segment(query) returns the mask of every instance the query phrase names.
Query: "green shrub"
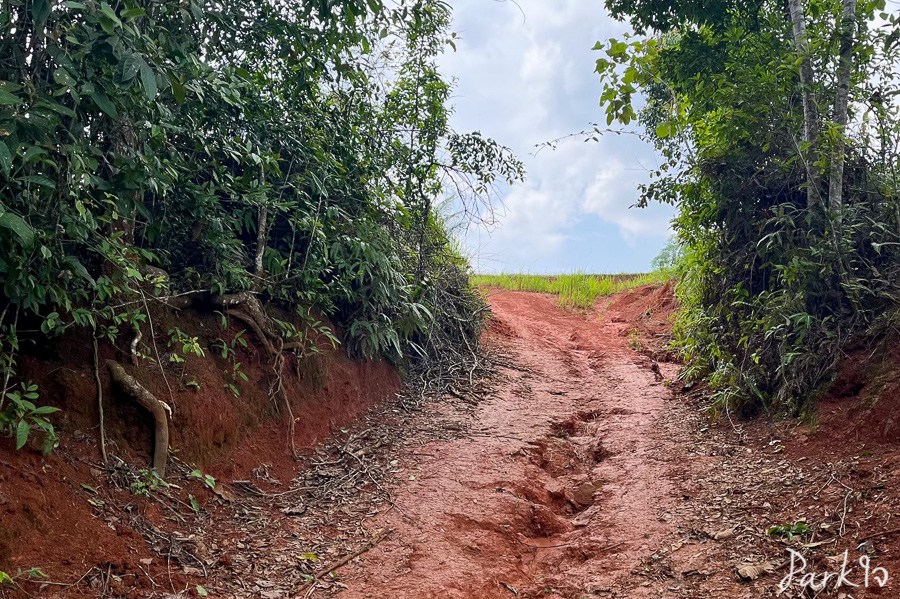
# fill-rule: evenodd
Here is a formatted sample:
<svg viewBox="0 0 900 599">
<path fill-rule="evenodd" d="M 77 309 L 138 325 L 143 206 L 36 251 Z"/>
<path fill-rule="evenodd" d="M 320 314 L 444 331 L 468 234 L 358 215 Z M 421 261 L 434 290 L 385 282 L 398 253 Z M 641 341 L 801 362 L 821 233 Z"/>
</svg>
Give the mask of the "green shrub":
<svg viewBox="0 0 900 599">
<path fill-rule="evenodd" d="M 203 2 L 11 0 L 0 14 L 0 354 L 4 367 L 14 368 L 17 336 L 24 331 L 39 340 L 73 327 L 86 327 L 109 339 L 142 326 L 147 295 L 172 296 L 190 292 L 213 297 L 247 291 L 289 309 L 314 309 L 345 328 L 351 350 L 368 357 L 387 355 L 399 361 L 409 358 L 409 342 L 428 333 L 444 307 L 423 291 L 446 266 L 429 244 L 444 243 L 432 203 L 444 188 L 474 190 L 475 196 L 455 197 L 456 203 L 484 202 L 494 181 L 522 179 L 522 164 L 505 148 L 477 133 L 459 134 L 448 126 L 450 84 L 437 70 L 437 57 L 452 42 L 449 5 L 439 0 L 422 0 L 394 5 L 368 0 L 290 3 L 249 0 Z M 453 276 L 455 294 L 468 294 L 464 280 Z M 380 83 L 384 71 L 394 76 Z"/>
</svg>

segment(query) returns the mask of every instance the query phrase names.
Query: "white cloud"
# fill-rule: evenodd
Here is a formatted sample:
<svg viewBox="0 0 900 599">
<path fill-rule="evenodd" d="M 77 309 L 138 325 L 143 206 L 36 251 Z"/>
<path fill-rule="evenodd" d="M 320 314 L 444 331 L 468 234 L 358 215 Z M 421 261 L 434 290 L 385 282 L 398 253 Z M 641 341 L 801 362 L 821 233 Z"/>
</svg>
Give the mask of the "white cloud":
<svg viewBox="0 0 900 599">
<path fill-rule="evenodd" d="M 502 226 L 495 234 L 497 239 L 511 242 L 510 248 L 521 258 L 527 258 L 530 252 L 535 251 L 542 253 L 554 252 L 560 248 L 566 237 L 564 231 L 570 223 L 572 216 L 572 207 L 567 205 L 564 199 L 547 191 L 534 189 L 524 186 L 520 186 L 511 190 L 504 199 L 504 203 L 507 215 Z M 522 240 L 527 240 L 528 244 L 522 244 Z"/>
<path fill-rule="evenodd" d="M 642 210 L 631 207 L 634 204 L 626 199 L 634 196 L 634 183 L 631 178 L 621 176 L 627 169 L 620 161 L 614 158 L 608 158 L 606 163 L 597 169 L 592 182 L 586 187 L 582 207 L 585 212 L 596 215 L 618 226 L 624 239 L 631 245 L 643 235 L 661 236 L 669 234 L 669 211 L 660 210 L 657 206 Z"/>
<path fill-rule="evenodd" d="M 556 73 L 560 70 L 562 59 L 562 52 L 560 47 L 557 43 L 549 42 L 534 42 L 525 52 L 520 66 L 519 75 L 523 83 L 539 87 L 542 94 L 549 90 L 549 86 L 553 83 Z"/>
<path fill-rule="evenodd" d="M 634 244 L 661 246 L 666 236 L 671 210 L 661 206 L 649 211 L 628 210 L 638 197 L 637 185 L 647 179 L 646 168 L 657 162 L 652 148 L 632 138 L 612 136 L 590 144 L 574 138 L 561 142 L 556 150 L 543 149 L 535 153 L 535 145 L 580 130 L 603 117 L 598 101 L 602 88 L 593 70 L 598 54 L 590 49 L 597 40 L 620 36 L 627 27 L 608 18 L 599 0 L 520 0 L 517 4 L 484 0 L 456 0 L 454 28 L 460 35 L 457 52 L 443 56 L 444 72 L 457 78 L 453 124 L 458 131 L 479 130 L 513 149 L 526 163 L 529 181 L 504 192 L 505 215 L 500 226 L 489 234 L 474 232 L 464 238 L 479 268 L 487 262 L 500 262 L 508 270 L 529 270 L 535 263 L 568 270 L 597 268 L 596 256 L 603 254 L 603 266 L 617 271 L 634 264 Z M 605 244 L 592 252 L 587 243 Z M 603 231 L 584 230 L 587 226 L 600 227 Z M 608 233 L 617 232 L 618 240 Z"/>
</svg>

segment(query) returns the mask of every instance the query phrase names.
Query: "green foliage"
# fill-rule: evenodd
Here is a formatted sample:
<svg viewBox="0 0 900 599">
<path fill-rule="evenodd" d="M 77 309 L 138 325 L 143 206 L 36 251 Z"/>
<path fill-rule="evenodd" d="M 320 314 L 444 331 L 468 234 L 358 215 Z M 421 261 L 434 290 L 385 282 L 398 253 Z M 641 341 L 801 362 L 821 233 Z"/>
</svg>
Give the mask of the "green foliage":
<svg viewBox="0 0 900 599">
<path fill-rule="evenodd" d="M 37 385 L 22 383 L 19 389 L 11 389 L 6 391 L 3 397 L 0 397 L 0 430 L 14 438 L 16 449 L 24 448 L 35 429 L 43 435 L 42 449 L 46 453 L 50 453 L 58 444 L 58 437 L 52 424 L 46 417 L 60 410 L 51 406 L 38 406 L 34 403 L 39 397 Z"/>
<path fill-rule="evenodd" d="M 810 531 L 809 525 L 804 521 L 798 521 L 793 524 L 788 524 L 776 525 L 769 527 L 766 531 L 766 535 L 785 539 L 789 541 L 793 540 L 794 537 L 799 537 L 807 535 Z"/>
<path fill-rule="evenodd" d="M 218 351 L 222 358 L 226 360 L 234 360 L 237 348 L 245 348 L 248 346 L 248 342 L 245 336 L 246 330 L 242 329 L 235 333 L 230 342 L 226 342 L 224 339 L 220 338 L 215 341 L 213 345 Z"/>
<path fill-rule="evenodd" d="M 365 356 L 387 355 L 398 361 L 411 357 L 410 346 L 446 316 L 428 292 L 443 269 L 446 241 L 434 214 L 434 201 L 451 196 L 464 212 L 477 213 L 496 182 L 522 179 L 522 164 L 502 146 L 477 134 L 456 133 L 448 125 L 452 86 L 437 70 L 437 58 L 452 42 L 449 5 L 439 0 L 406 0 L 388 5 L 378 0 L 332 2 L 255 0 L 108 3 L 95 1 L 8 0 L 0 16 L 0 357 L 12 369 L 20 330 L 39 340 L 75 327 L 91 327 L 111 340 L 146 321 L 148 299 L 198 291 L 217 296 L 249 290 L 290 310 L 313 310 L 344 328 L 349 350 Z M 174 361 L 203 353 L 195 339 L 182 339 L 173 330 Z M 334 335 L 313 318 L 312 329 L 336 342 Z M 461 277 L 455 292 L 468 293 Z"/>
<path fill-rule="evenodd" d="M 675 239 L 670 239 L 651 262 L 652 272 L 668 273 L 673 279 L 677 268 L 682 259 L 682 249 Z"/>
<path fill-rule="evenodd" d="M 177 350 L 172 352 L 169 358 L 171 362 L 178 363 L 184 363 L 187 357 L 191 355 L 202 358 L 206 355 L 201 346 L 197 337 L 190 337 L 176 327 L 169 331 L 169 347 Z"/>
<path fill-rule="evenodd" d="M 240 397 L 240 390 L 239 386 L 242 381 L 246 383 L 249 379 L 242 369 L 242 364 L 237 359 L 237 348 L 248 348 L 248 342 L 245 336 L 245 330 L 241 328 L 232 338 L 229 343 L 220 338 L 213 343 L 213 347 L 218 350 L 221 357 L 229 363 L 229 367 L 222 372 L 228 379 L 224 384 L 225 389 L 232 393 L 236 397 Z M 227 326 L 227 319 L 223 316 L 223 326 Z"/>
<path fill-rule="evenodd" d="M 314 316 L 313 311 L 309 306 L 297 306 L 295 312 L 301 323 L 300 327 L 274 318 L 286 343 L 292 343 L 297 347 L 296 352 L 301 356 L 309 354 L 320 353 L 319 340 L 324 339 L 333 350 L 341 343 L 330 326 Z"/>
<path fill-rule="evenodd" d="M 165 480 L 160 477 L 154 469 L 142 469 L 137 472 L 136 479 L 131 483 L 130 487 L 133 494 L 148 497 L 151 493 L 161 489 L 167 489 L 171 486 Z"/>
<path fill-rule="evenodd" d="M 607 0 L 606 5 L 612 16 L 616 18 L 628 18 L 635 30 L 642 33 L 650 29 L 665 32 L 681 27 L 689 27 L 694 24 L 717 26 L 727 19 L 728 15 L 734 11 L 752 9 L 758 6 L 758 2 L 746 0 Z"/>
<path fill-rule="evenodd" d="M 16 574 L 13 576 L 9 575 L 7 572 L 0 570 L 0 589 L 5 585 L 19 586 L 16 581 L 24 576 L 31 580 L 37 580 L 49 578 L 47 574 L 39 567 L 34 566 L 25 570 L 18 568 Z"/>
<path fill-rule="evenodd" d="M 216 483 L 215 478 L 208 474 L 204 474 L 203 472 L 198 469 L 194 469 L 190 474 L 194 478 L 198 479 L 206 486 L 211 490 L 214 490 L 216 487 Z"/>
<path fill-rule="evenodd" d="M 855 123 L 843 140 L 828 111 L 836 92 L 834 80 L 821 76 L 808 89 L 819 106 L 817 127 L 822 131 L 819 153 L 802 141 L 804 126 L 798 70 L 800 59 L 791 38 L 791 26 L 781 2 L 731 3 L 728 11 L 705 11 L 705 6 L 673 0 L 610 0 L 607 4 L 621 16 L 628 16 L 639 29 L 653 27 L 666 32 L 654 38 L 626 43 L 614 40 L 598 46 L 608 55 L 596 64 L 605 84 L 603 100 L 610 118 L 627 124 L 635 111 L 633 102 L 641 93 L 647 102 L 637 117 L 665 159 L 642 192 L 643 202 L 662 201 L 677 205 L 675 267 L 682 310 L 676 323 L 676 344 L 687 360 L 686 376 L 709 378 L 718 406 L 798 415 L 832 379 L 841 350 L 856 339 L 887 332 L 890 317 L 900 309 L 900 189 L 897 139 L 900 134 L 900 89 L 896 69 L 900 53 L 900 16 L 883 13 L 884 1 L 860 2 L 857 13 L 861 31 L 854 44 L 851 95 Z M 838 0 L 805 1 L 810 58 L 819 74 L 837 70 L 842 5 Z M 808 157 L 822 174 L 831 168 L 829 157 L 840 140 L 847 144 L 843 205 L 837 210 L 807 203 Z"/>
<path fill-rule="evenodd" d="M 527 291 L 559 295 L 559 303 L 562 307 L 585 309 L 593 307 L 597 298 L 614 294 L 643 285 L 666 283 L 670 277 L 664 271 L 656 271 L 649 273 L 641 274 L 595 275 L 576 273 L 564 275 L 537 275 L 519 274 L 475 275 L 470 278 L 474 286 L 492 286 L 515 291 Z"/>
</svg>

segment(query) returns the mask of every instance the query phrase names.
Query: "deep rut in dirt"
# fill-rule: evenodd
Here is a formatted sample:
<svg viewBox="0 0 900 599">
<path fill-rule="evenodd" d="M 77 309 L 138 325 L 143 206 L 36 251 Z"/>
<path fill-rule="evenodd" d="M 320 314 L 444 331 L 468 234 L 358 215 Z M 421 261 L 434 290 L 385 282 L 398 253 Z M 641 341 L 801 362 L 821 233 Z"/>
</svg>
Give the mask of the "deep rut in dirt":
<svg viewBox="0 0 900 599">
<path fill-rule="evenodd" d="M 662 375 L 674 376 L 675 366 L 663 364 L 661 373 L 650 369 L 651 362 L 629 348 L 623 324 L 562 311 L 549 296 L 497 291 L 490 297 L 495 319 L 487 339 L 517 357 L 501 371 L 504 378 L 495 395 L 478 406 L 471 432 L 462 438 L 424 444 L 417 453 L 417 464 L 393 497 L 398 508 L 378 517 L 377 526 L 393 530 L 392 535 L 344 571 L 342 598 L 478 598 L 522 596 L 563 597 L 612 592 L 627 597 L 658 596 L 660 591 L 632 573 L 674 530 L 660 515 L 675 501 L 676 491 L 668 477 L 669 466 L 681 459 L 680 449 L 657 421 L 672 393 L 660 380 Z"/>
</svg>

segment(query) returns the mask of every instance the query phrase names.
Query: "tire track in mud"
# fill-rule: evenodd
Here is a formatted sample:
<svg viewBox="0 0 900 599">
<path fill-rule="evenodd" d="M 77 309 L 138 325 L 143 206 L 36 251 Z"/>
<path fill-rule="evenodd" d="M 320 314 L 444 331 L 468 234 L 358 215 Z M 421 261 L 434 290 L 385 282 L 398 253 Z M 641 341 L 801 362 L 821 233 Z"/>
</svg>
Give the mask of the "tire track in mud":
<svg viewBox="0 0 900 599">
<path fill-rule="evenodd" d="M 677 498 L 666 470 L 683 456 L 676 443 L 655 423 L 671 395 L 639 354 L 630 350 L 624 336 L 625 325 L 562 311 L 551 296 L 497 291 L 490 298 L 495 320 L 485 340 L 517 356 L 517 367 L 503 369 L 504 380 L 495 395 L 476 409 L 471 433 L 466 438 L 426 443 L 403 463 L 406 480 L 394 494 L 397 508 L 375 518 L 376 527 L 393 529 L 393 535 L 344 571 L 342 598 L 407 598 L 578 597 L 588 594 L 629 597 L 660 596 L 659 589 L 634 573 L 662 543 L 670 541 L 675 530 L 661 515 Z"/>
</svg>

